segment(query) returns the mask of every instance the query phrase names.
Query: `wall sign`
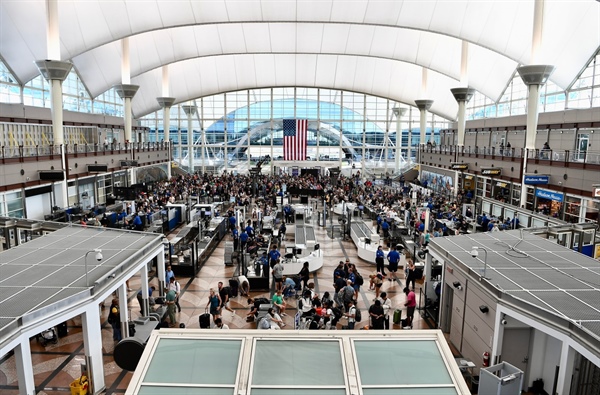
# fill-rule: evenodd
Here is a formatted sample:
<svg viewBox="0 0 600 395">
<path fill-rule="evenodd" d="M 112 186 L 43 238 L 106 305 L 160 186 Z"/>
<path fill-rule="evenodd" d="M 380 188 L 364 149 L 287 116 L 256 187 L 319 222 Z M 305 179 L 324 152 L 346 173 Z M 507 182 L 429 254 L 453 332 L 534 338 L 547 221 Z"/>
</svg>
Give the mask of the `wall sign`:
<svg viewBox="0 0 600 395">
<path fill-rule="evenodd" d="M 481 171 L 482 173 L 480 174 L 485 175 L 494 176 L 498 176 L 502 174 L 502 169 L 500 168 L 482 168 Z"/>
<path fill-rule="evenodd" d="M 553 200 L 558 202 L 562 202 L 563 200 L 563 194 L 561 193 L 554 192 L 540 189 L 536 189 L 536 196 L 545 199 Z"/>
<path fill-rule="evenodd" d="M 524 179 L 524 183 L 527 185 L 547 185 L 549 182 L 549 176 L 547 175 L 525 175 Z"/>
<path fill-rule="evenodd" d="M 469 164 L 467 163 L 452 163 L 451 165 L 451 169 L 454 170 L 459 170 L 461 171 L 468 170 L 469 166 Z"/>
<path fill-rule="evenodd" d="M 594 185 L 593 188 L 593 192 L 592 196 L 595 197 L 600 197 L 600 185 Z"/>
</svg>

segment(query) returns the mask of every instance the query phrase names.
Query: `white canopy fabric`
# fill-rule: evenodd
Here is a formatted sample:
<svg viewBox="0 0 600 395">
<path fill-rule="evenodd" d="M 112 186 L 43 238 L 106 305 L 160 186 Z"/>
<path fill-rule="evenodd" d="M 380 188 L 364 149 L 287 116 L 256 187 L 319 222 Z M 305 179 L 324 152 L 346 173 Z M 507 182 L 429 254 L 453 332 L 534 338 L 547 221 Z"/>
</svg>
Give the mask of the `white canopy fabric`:
<svg viewBox="0 0 600 395">
<path fill-rule="evenodd" d="M 134 116 L 139 117 L 158 109 L 157 96 L 173 96 L 178 102 L 222 92 L 250 88 L 285 86 L 323 87 L 362 92 L 413 105 L 415 99 L 434 99 L 431 111 L 449 119 L 455 119 L 458 107 L 448 89 L 461 86 L 461 50 L 463 40 L 469 42 L 468 85 L 495 100 L 499 99 L 520 64 L 531 64 L 534 0 L 503 1 L 453 0 L 118 0 L 58 0 L 61 60 L 71 60 L 91 96 L 95 97 L 121 81 L 121 38 L 129 37 L 132 83 L 142 86 L 133 100 Z M 549 64 L 557 67 L 550 79 L 563 89 L 568 88 L 600 47 L 600 2 L 593 0 L 544 0 L 542 41 L 535 64 Z M 33 61 L 47 58 L 45 0 L 0 0 L 0 56 L 22 84 L 39 75 Z M 169 93 L 162 92 L 162 65 L 169 65 Z M 426 91 L 421 91 L 421 68 L 430 69 Z"/>
</svg>

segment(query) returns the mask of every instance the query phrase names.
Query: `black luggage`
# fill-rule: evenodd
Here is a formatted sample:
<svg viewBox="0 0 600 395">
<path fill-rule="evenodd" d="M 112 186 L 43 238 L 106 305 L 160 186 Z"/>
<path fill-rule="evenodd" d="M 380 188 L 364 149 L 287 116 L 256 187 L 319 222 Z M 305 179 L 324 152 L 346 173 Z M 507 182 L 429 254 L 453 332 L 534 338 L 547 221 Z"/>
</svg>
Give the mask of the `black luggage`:
<svg viewBox="0 0 600 395">
<path fill-rule="evenodd" d="M 231 279 L 229 281 L 229 286 L 230 290 L 229 297 L 237 297 L 238 295 L 239 288 L 239 284 L 237 280 Z"/>
<path fill-rule="evenodd" d="M 135 323 L 131 321 L 129 321 L 128 324 L 129 335 L 130 337 L 135 335 L 136 331 L 135 327 Z"/>
<path fill-rule="evenodd" d="M 200 328 L 201 328 L 205 329 L 210 328 L 210 317 L 211 317 L 209 313 L 204 313 L 199 316 L 199 322 Z"/>
<path fill-rule="evenodd" d="M 68 335 L 68 330 L 67 323 L 66 321 L 62 323 L 57 325 L 57 333 L 58 337 L 64 337 Z"/>
</svg>

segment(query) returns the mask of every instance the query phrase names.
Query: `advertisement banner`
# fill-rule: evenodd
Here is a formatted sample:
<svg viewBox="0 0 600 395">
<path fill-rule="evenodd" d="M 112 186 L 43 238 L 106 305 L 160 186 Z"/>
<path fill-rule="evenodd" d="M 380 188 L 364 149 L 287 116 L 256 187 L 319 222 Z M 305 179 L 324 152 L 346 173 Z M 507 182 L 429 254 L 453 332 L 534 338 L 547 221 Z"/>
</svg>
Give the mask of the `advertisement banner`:
<svg viewBox="0 0 600 395">
<path fill-rule="evenodd" d="M 553 200 L 558 202 L 562 202 L 563 200 L 563 195 L 562 193 L 554 192 L 540 189 L 536 189 L 536 196 L 544 199 Z"/>
<path fill-rule="evenodd" d="M 547 185 L 549 182 L 549 176 L 547 175 L 525 175 L 524 179 L 524 183 L 527 185 Z"/>
</svg>

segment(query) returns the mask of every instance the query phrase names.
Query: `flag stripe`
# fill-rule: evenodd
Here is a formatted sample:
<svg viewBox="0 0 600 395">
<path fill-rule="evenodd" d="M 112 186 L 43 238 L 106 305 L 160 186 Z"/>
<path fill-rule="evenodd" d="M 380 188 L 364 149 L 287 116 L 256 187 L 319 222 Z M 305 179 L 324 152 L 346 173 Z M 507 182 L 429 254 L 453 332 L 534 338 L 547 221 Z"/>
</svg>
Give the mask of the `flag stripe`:
<svg viewBox="0 0 600 395">
<path fill-rule="evenodd" d="M 292 119 L 284 119 L 283 122 L 284 146 L 284 160 L 306 160 L 307 154 L 307 138 L 308 120 Z"/>
</svg>

